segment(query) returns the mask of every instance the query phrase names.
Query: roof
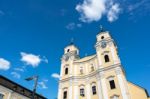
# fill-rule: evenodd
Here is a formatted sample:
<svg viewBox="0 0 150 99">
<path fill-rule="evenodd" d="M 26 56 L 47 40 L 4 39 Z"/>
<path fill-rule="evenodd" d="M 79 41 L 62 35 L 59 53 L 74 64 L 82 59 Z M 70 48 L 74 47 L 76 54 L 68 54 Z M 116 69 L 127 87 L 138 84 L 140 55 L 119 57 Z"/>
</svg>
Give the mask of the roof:
<svg viewBox="0 0 150 99">
<path fill-rule="evenodd" d="M 15 82 L 12 81 L 5 77 L 1 75 L 0 76 L 0 85 L 1 85 L 9 89 L 14 91 L 15 92 L 27 97 L 32 98 L 32 94 L 34 92 L 20 85 Z M 41 95 L 36 93 L 35 95 L 35 99 L 48 99 L 46 98 L 45 97 Z"/>
<path fill-rule="evenodd" d="M 149 97 L 148 91 L 144 88 L 136 84 L 129 81 L 128 80 L 129 83 L 140 88 L 144 90 L 147 97 Z"/>
<path fill-rule="evenodd" d="M 84 62 L 92 59 L 97 55 L 95 54 L 93 55 L 87 56 L 78 60 L 74 61 L 75 62 Z"/>
</svg>

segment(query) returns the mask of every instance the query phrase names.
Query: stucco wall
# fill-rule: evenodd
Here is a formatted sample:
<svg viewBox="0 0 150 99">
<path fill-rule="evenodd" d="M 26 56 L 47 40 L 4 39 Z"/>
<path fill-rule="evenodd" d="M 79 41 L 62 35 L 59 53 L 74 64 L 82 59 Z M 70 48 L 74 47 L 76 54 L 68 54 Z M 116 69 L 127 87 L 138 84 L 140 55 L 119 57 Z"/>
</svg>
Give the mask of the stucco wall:
<svg viewBox="0 0 150 99">
<path fill-rule="evenodd" d="M 144 89 L 138 86 L 137 86 L 130 82 L 128 82 L 129 90 L 129 91 L 131 98 L 132 99 L 150 99 L 148 98 L 147 97 L 147 96 Z"/>
</svg>

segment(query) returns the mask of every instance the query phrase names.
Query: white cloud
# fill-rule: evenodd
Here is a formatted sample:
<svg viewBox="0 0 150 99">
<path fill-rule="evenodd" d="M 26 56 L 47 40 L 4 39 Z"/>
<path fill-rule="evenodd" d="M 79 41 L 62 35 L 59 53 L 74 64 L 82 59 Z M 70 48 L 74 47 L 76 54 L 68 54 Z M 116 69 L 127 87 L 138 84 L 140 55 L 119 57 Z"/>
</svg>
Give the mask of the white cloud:
<svg viewBox="0 0 150 99">
<path fill-rule="evenodd" d="M 46 84 L 48 81 L 48 79 L 43 79 L 42 81 L 38 82 L 39 87 L 43 89 L 47 89 L 48 88 Z"/>
<path fill-rule="evenodd" d="M 106 15 L 107 17 L 109 11 L 109 17 L 111 12 L 112 14 L 113 12 L 113 16 L 112 20 L 114 21 L 113 19 L 117 20 L 115 19 L 117 19 L 117 15 L 118 15 L 120 10 L 116 11 L 116 8 L 114 12 L 114 6 L 113 8 L 114 4 L 114 1 L 112 0 L 84 0 L 83 3 L 84 4 L 79 4 L 76 6 L 76 10 L 80 13 L 80 18 L 79 18 L 82 22 L 86 22 L 99 21 L 102 17 L 102 16 Z M 120 5 L 117 3 L 115 3 L 116 6 L 116 4 Z M 118 8 L 119 10 L 119 6 L 117 6 Z M 110 21 L 109 18 L 108 21 Z"/>
<path fill-rule="evenodd" d="M 41 88 L 43 89 L 47 89 L 48 88 L 44 82 L 40 82 L 38 83 Z"/>
<path fill-rule="evenodd" d="M 105 0 L 84 0 L 83 3 L 84 4 L 79 4 L 76 6 L 76 10 L 79 12 L 80 12 L 81 15 L 80 20 L 84 22 L 98 21 L 102 16 L 104 12 L 105 14 L 105 8 L 106 10 L 105 5 Z"/>
<path fill-rule="evenodd" d="M 80 28 L 83 26 L 81 25 L 83 24 L 79 23 L 75 25 Z"/>
<path fill-rule="evenodd" d="M 10 62 L 9 61 L 4 59 L 5 58 L 0 58 L 0 70 L 8 70 L 10 67 Z"/>
<path fill-rule="evenodd" d="M 109 22 L 112 22 L 118 19 L 118 15 L 120 11 L 119 4 L 116 4 L 112 5 L 112 6 L 108 12 L 107 17 Z"/>
<path fill-rule="evenodd" d="M 73 30 L 75 27 L 75 23 L 70 23 L 65 27 L 69 30 Z"/>
<path fill-rule="evenodd" d="M 70 30 L 74 30 L 76 28 L 81 28 L 82 26 L 82 24 L 81 23 L 77 23 L 77 24 L 73 22 L 72 22 L 67 25 L 66 26 L 67 29 Z"/>
<path fill-rule="evenodd" d="M 19 79 L 21 76 L 19 73 L 15 72 L 11 72 L 11 75 L 15 78 Z"/>
<path fill-rule="evenodd" d="M 25 64 L 30 65 L 34 67 L 37 67 L 41 62 L 42 61 L 46 62 L 47 64 L 48 62 L 48 61 L 45 57 L 43 58 L 40 57 L 40 55 L 36 55 L 29 53 L 21 52 L 21 57 L 22 55 L 21 61 L 25 62 Z"/>
<path fill-rule="evenodd" d="M 24 72 L 24 68 L 14 68 L 15 72 L 16 71 Z"/>
<path fill-rule="evenodd" d="M 60 79 L 60 75 L 56 73 L 54 73 L 50 76 L 56 79 Z"/>
</svg>

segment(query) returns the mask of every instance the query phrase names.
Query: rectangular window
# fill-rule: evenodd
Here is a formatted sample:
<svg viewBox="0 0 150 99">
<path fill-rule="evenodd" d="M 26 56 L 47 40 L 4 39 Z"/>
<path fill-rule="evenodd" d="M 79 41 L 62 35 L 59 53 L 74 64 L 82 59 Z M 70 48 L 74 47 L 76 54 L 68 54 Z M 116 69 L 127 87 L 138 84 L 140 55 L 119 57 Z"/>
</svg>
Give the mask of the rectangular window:
<svg viewBox="0 0 150 99">
<path fill-rule="evenodd" d="M 96 86 L 93 86 L 92 89 L 93 95 L 97 94 L 96 93 Z"/>
<path fill-rule="evenodd" d="M 110 86 L 111 89 L 115 89 L 116 88 L 114 80 L 111 80 L 110 82 L 109 80 Z"/>
<path fill-rule="evenodd" d="M 0 99 L 3 99 L 4 95 L 2 94 L 0 94 Z"/>
<path fill-rule="evenodd" d="M 67 99 L 67 91 L 64 91 L 63 99 Z"/>
<path fill-rule="evenodd" d="M 80 96 L 84 96 L 83 97 L 85 96 L 84 91 L 84 89 L 80 89 Z"/>
</svg>

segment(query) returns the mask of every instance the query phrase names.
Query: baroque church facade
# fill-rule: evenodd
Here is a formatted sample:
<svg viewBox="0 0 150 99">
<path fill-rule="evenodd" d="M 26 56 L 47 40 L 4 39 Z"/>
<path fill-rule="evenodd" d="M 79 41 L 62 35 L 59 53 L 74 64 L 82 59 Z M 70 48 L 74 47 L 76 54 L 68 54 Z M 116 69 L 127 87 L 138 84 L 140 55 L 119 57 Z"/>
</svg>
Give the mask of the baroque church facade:
<svg viewBox="0 0 150 99">
<path fill-rule="evenodd" d="M 118 53 L 117 46 L 108 31 L 102 31 L 96 36 L 97 40 L 95 45 L 96 53 L 96 54 L 82 58 L 79 57 L 79 49 L 73 44 L 68 45 L 64 50 L 64 54 L 61 59 L 61 65 L 60 78 L 58 92 L 58 99 L 150 99 L 145 89 L 132 83 L 128 81 L 127 82 L 126 76 L 119 57 Z"/>
</svg>

